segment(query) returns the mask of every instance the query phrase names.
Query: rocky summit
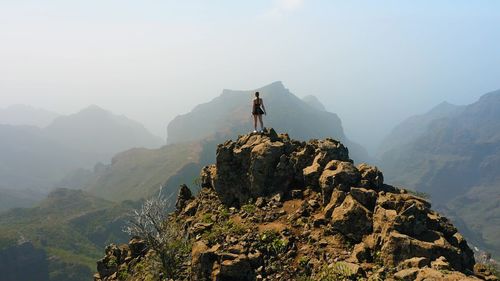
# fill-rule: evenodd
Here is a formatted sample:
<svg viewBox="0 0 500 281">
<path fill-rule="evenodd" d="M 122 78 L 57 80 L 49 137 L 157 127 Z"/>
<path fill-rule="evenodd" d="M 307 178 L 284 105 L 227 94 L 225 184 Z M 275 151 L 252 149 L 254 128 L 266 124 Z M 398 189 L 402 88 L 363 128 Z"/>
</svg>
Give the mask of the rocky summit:
<svg viewBox="0 0 500 281">
<path fill-rule="evenodd" d="M 221 281 L 286 280 L 498 280 L 486 268 L 475 264 L 473 253 L 462 236 L 449 220 L 432 210 L 429 202 L 404 190 L 385 184 L 382 172 L 375 167 L 365 164 L 355 165 L 349 157 L 348 149 L 340 142 L 330 139 L 301 142 L 270 129 L 262 133 L 254 133 L 241 136 L 235 141 L 228 141 L 218 146 L 216 163 L 203 169 L 200 176 L 201 191 L 194 197 L 185 185 L 180 190 L 175 212 L 169 218 L 170 225 L 179 225 L 188 247 L 176 276 L 165 276 L 157 260 L 158 254 L 136 238 L 128 245 L 108 247 L 104 258 L 99 263 L 95 280 L 217 280 Z"/>
</svg>

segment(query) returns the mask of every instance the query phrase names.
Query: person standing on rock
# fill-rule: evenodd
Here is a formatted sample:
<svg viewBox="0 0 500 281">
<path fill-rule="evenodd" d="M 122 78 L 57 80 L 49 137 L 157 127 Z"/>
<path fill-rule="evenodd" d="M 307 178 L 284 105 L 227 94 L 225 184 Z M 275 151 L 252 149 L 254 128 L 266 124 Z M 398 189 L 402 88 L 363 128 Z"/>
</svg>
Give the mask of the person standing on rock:
<svg viewBox="0 0 500 281">
<path fill-rule="evenodd" d="M 259 121 L 261 129 L 261 133 L 264 129 L 263 125 L 262 114 L 266 115 L 266 112 L 264 104 L 262 98 L 259 97 L 259 92 L 255 92 L 255 99 L 253 100 L 252 109 L 252 113 L 254 120 L 254 133 L 257 132 L 257 121 Z"/>
</svg>

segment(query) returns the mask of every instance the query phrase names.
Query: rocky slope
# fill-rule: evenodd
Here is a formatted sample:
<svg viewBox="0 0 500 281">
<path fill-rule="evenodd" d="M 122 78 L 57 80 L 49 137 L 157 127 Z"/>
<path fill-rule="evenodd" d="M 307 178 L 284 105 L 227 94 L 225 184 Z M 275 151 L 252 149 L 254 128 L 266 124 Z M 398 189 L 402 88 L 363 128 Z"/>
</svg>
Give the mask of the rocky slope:
<svg viewBox="0 0 500 281">
<path fill-rule="evenodd" d="M 455 227 L 444 217 L 430 209 L 429 202 L 383 182 L 383 174 L 375 167 L 364 164 L 354 165 L 345 146 L 334 139 L 316 140 L 305 142 L 293 140 L 286 134 L 277 135 L 272 129 L 262 134 L 241 135 L 236 141 L 228 141 L 218 146 L 215 165 L 205 166 L 200 175 L 201 192 L 194 198 L 186 186 L 181 187 L 176 205 L 177 210 L 169 219 L 169 225 L 180 225 L 183 233 L 189 242 L 189 251 L 178 259 L 185 260 L 176 276 L 164 276 L 159 265 L 156 252 L 147 250 L 147 245 L 134 238 L 129 245 L 107 247 L 105 258 L 98 262 L 98 271 L 93 280 L 344 280 L 498 280 L 486 270 L 475 264 L 472 251 Z"/>
</svg>

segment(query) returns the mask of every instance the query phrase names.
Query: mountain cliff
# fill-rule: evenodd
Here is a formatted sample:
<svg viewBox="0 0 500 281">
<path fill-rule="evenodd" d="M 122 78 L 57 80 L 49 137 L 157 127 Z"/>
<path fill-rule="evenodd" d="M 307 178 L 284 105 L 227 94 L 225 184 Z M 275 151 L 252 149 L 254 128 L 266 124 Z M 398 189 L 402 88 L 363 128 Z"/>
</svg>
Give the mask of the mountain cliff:
<svg viewBox="0 0 500 281">
<path fill-rule="evenodd" d="M 264 118 L 264 125 L 280 131 L 286 131 L 300 140 L 308 140 L 312 138 L 319 138 L 334 137 L 342 141 L 347 145 L 354 160 L 363 160 L 367 161 L 368 157 L 366 150 L 359 145 L 351 141 L 345 136 L 340 119 L 336 114 L 326 111 L 316 98 L 306 97 L 304 101 L 295 96 L 278 81 L 257 89 L 249 91 L 224 90 L 220 96 L 207 103 L 196 106 L 191 112 L 176 117 L 168 126 L 167 143 L 174 143 L 198 140 L 218 134 L 221 141 L 226 138 L 233 138 L 240 134 L 244 134 L 253 130 L 253 123 L 251 113 L 251 104 L 255 91 L 259 91 L 263 100 L 268 113 Z"/>
<path fill-rule="evenodd" d="M 169 236 L 164 247 L 152 249 L 148 247 L 153 245 L 134 237 L 128 245 L 106 247 L 106 256 L 97 263 L 98 272 L 93 280 L 234 280 L 450 280 L 499 280 L 486 269 L 475 263 L 473 253 L 462 236 L 448 220 L 431 209 L 429 202 L 404 190 L 385 184 L 382 173 L 375 167 L 365 164 L 354 165 L 345 146 L 334 139 L 314 140 L 304 142 L 291 139 L 287 134 L 277 134 L 272 128 L 261 134 L 255 133 L 240 136 L 236 141 L 227 141 L 218 146 L 215 164 L 202 168 L 199 181 L 202 191 L 194 198 L 186 185 L 180 188 L 175 211 L 168 217 L 158 235 L 160 242 L 162 235 L 169 235 L 176 229 L 182 238 L 178 242 Z M 174 268 L 164 271 L 169 264 Z"/>
<path fill-rule="evenodd" d="M 453 218 L 461 227 L 469 238 L 475 244 L 500 256 L 500 241 L 497 236 L 500 231 L 500 207 L 498 203 L 500 198 L 500 175 L 498 167 L 500 163 L 500 90 L 483 95 L 476 103 L 465 106 L 452 108 L 448 111 L 440 110 L 443 106 L 420 118 L 428 122 L 422 122 L 418 125 L 423 128 L 418 135 L 412 135 L 404 145 L 388 147 L 381 159 L 381 165 L 384 169 L 388 178 L 397 183 L 430 194 L 434 204 Z M 441 116 L 435 116 L 432 112 L 441 112 Z M 405 127 L 404 123 L 398 127 Z"/>
</svg>

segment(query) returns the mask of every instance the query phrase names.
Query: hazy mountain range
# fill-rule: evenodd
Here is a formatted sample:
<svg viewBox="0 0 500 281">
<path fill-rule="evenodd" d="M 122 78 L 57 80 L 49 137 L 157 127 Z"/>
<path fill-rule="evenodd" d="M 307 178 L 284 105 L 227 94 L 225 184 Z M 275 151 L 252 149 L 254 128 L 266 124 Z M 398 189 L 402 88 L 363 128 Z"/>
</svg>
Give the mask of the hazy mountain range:
<svg viewBox="0 0 500 281">
<path fill-rule="evenodd" d="M 18 104 L 19 105 L 13 105 L 6 108 L 0 108 L 0 124 L 9 125 L 21 125 L 34 126 L 42 128 L 50 124 L 53 120 L 59 116 L 59 114 L 44 109 L 36 108 L 31 106 Z"/>
<path fill-rule="evenodd" d="M 282 82 L 278 81 L 257 89 L 244 91 L 238 90 L 223 90 L 222 94 L 209 102 L 198 105 L 189 113 L 178 116 L 168 124 L 167 144 L 199 140 L 217 134 L 221 137 L 228 138 L 233 138 L 253 130 L 253 124 L 251 112 L 252 101 L 255 92 L 259 91 L 263 100 L 268 113 L 264 118 L 265 127 L 271 127 L 280 132 L 286 132 L 295 139 L 306 140 L 313 138 L 323 138 L 330 137 L 341 141 L 349 147 L 351 157 L 356 161 L 367 161 L 369 157 L 365 149 L 358 144 L 348 139 L 343 130 L 341 119 L 334 113 L 326 111 L 321 103 L 314 97 L 309 96 L 302 100 L 285 88 Z"/>
<path fill-rule="evenodd" d="M 313 96 L 308 96 L 303 101 L 288 91 L 281 82 L 276 82 L 255 90 L 247 91 L 238 91 L 226 90 L 218 97 L 209 102 L 196 106 L 191 112 L 179 116 L 168 124 L 168 145 L 159 149 L 133 149 L 116 155 L 111 164 L 94 173 L 85 189 L 95 195 L 114 201 L 142 198 L 150 195 L 159 190 L 159 186 L 163 186 L 168 196 L 175 192 L 180 183 L 192 183 L 198 176 L 200 168 L 207 164 L 215 161 L 215 149 L 218 143 L 253 130 L 252 120 L 250 115 L 252 96 L 255 91 L 261 91 L 269 114 L 265 118 L 265 125 L 290 134 L 293 137 L 304 140 L 331 137 L 339 139 L 348 144 L 354 159 L 368 159 L 367 152 L 359 145 L 350 141 L 344 134 L 340 119 L 336 114 L 325 111 L 324 106 Z"/>
<path fill-rule="evenodd" d="M 0 188 L 1 202 L 8 201 L 0 205 L 0 211 L 15 206 L 27 206 L 35 199 L 39 199 L 39 193 L 44 194 L 53 187 L 66 184 L 71 188 L 76 187 L 70 182 L 60 182 L 70 173 L 74 173 L 81 168 L 91 168 L 98 162 L 109 162 L 112 156 L 121 151 L 135 147 L 159 147 L 164 143 L 161 139 L 148 132 L 142 125 L 123 116 L 115 115 L 96 106 L 90 106 L 75 114 L 57 117 L 47 126 L 43 128 L 21 125 L 0 125 Z M 24 120 L 30 120 L 23 110 Z M 36 114 L 31 117 L 36 118 Z M 17 192 L 22 190 L 27 192 Z M 9 112 L 13 112 L 12 108 Z"/>
<path fill-rule="evenodd" d="M 494 252 L 498 257 L 500 253 L 500 240 L 498 236 L 500 230 L 500 90 L 483 95 L 476 103 L 465 106 L 453 106 L 449 104 L 441 104 L 426 114 L 411 118 L 399 125 L 387 138 L 381 150 L 381 165 L 387 178 L 391 182 L 412 188 L 430 194 L 433 204 L 455 219 L 472 242 Z"/>
<path fill-rule="evenodd" d="M 42 249 L 51 257 L 56 257 L 50 272 L 61 277 L 71 271 L 82 273 L 70 280 L 77 280 L 88 274 L 93 261 L 106 241 L 125 239 L 121 230 L 125 213 L 139 204 L 138 200 L 154 195 L 162 187 L 165 195 L 174 200 L 179 184 L 186 183 L 195 190 L 198 188 L 200 167 L 214 162 L 216 144 L 253 130 L 250 112 L 253 94 L 256 90 L 262 93 L 268 113 L 265 117 L 265 126 L 289 133 L 291 137 L 302 140 L 331 137 L 341 140 L 349 149 L 354 161 L 371 160 L 364 149 L 346 137 L 340 119 L 336 114 L 328 112 L 317 98 L 310 96 L 300 99 L 287 90 L 280 81 L 258 89 L 247 91 L 224 90 L 220 96 L 206 103 L 198 105 L 190 112 L 175 118 L 168 126 L 168 144 L 162 147 L 162 140 L 152 135 L 138 123 L 93 106 L 72 115 L 56 117 L 46 128 L 14 125 L 0 125 L 0 211 L 13 207 L 33 206 L 51 187 L 66 187 L 83 189 L 83 191 L 57 190 L 35 208 L 16 209 L 0 214 L 0 251 L 15 244 L 21 233 L 34 243 L 35 249 Z M 497 167 L 500 162 L 500 130 L 499 126 L 500 90 L 483 96 L 477 103 L 466 106 L 459 106 L 443 103 L 427 113 L 405 120 L 386 138 L 379 152 L 380 164 L 388 183 L 410 187 L 430 194 L 434 205 L 452 216 L 459 228 L 474 244 L 498 254 L 500 241 L 497 237 L 499 232 L 500 173 Z"/>
</svg>

